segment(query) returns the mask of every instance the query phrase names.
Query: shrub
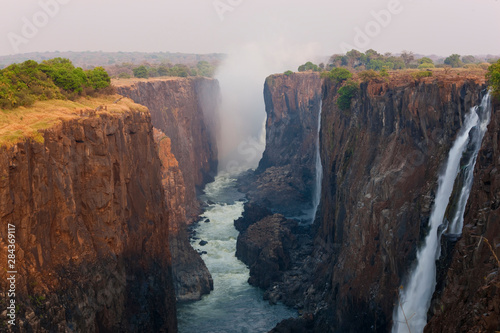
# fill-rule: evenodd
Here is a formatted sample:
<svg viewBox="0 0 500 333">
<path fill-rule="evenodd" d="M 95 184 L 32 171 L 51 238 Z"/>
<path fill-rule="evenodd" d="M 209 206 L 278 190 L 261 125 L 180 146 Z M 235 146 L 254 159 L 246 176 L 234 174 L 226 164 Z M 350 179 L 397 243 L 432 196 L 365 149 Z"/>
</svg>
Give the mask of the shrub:
<svg viewBox="0 0 500 333">
<path fill-rule="evenodd" d="M 488 70 L 488 69 L 490 66 L 490 64 L 488 63 L 481 63 L 477 66 L 480 68 L 484 70 Z"/>
<path fill-rule="evenodd" d="M 358 74 L 362 81 L 365 82 L 377 81 L 381 79 L 381 75 L 377 72 L 373 70 L 366 70 L 359 73 Z"/>
<path fill-rule="evenodd" d="M 351 80 L 348 80 L 338 91 L 338 96 L 336 104 L 342 110 L 346 110 L 350 109 L 351 102 L 352 100 L 356 95 L 359 89 L 359 85 L 355 82 Z"/>
<path fill-rule="evenodd" d="M 13 64 L 0 71 L 0 107 L 5 109 L 21 106 L 30 106 L 37 100 L 75 98 L 78 96 L 90 94 L 96 91 L 102 92 L 110 87 L 110 79 L 108 74 L 102 67 L 98 67 L 92 70 L 84 71 L 80 68 L 75 68 L 69 59 L 58 58 L 44 61 L 40 64 L 34 61 L 30 60 L 20 64 Z"/>
<path fill-rule="evenodd" d="M 287 76 L 289 76 L 293 74 L 293 71 L 289 70 L 288 70 L 283 73 Z"/>
<path fill-rule="evenodd" d="M 415 78 L 413 79 L 418 79 L 428 77 L 430 77 L 434 74 L 430 71 L 421 71 L 413 73 L 412 72 L 412 76 Z"/>
<path fill-rule="evenodd" d="M 424 69 L 431 68 L 435 68 L 435 65 L 431 63 L 421 63 L 418 67 L 418 69 Z"/>
</svg>

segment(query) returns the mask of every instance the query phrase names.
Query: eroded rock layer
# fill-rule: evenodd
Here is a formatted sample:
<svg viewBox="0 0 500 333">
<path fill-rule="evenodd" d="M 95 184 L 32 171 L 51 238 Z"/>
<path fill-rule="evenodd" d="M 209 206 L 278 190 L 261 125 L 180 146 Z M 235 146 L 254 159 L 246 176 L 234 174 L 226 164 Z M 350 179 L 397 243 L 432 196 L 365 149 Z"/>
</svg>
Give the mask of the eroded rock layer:
<svg viewBox="0 0 500 333">
<path fill-rule="evenodd" d="M 196 219 L 200 213 L 199 203 L 196 197 L 196 191 L 202 188 L 207 182 L 212 181 L 217 172 L 217 152 L 216 135 L 218 127 L 217 114 L 217 107 L 219 100 L 219 89 L 218 80 L 198 77 L 196 78 L 174 78 L 157 80 L 141 81 L 130 84 L 120 84 L 117 88 L 119 93 L 132 99 L 137 103 L 147 106 L 150 110 L 153 126 L 161 131 L 170 138 L 172 145 L 172 151 L 179 163 L 179 167 L 183 175 L 185 187 L 187 222 L 190 223 Z"/>
<path fill-rule="evenodd" d="M 176 311 L 169 243 L 169 220 L 161 178 L 161 165 L 153 138 L 153 131 L 149 113 L 131 110 L 123 113 L 98 112 L 97 116 L 85 117 L 64 121 L 43 132 L 44 142 L 25 141 L 11 148 L 0 148 L 0 215 L 2 223 L 0 252 L 2 259 L 7 257 L 6 224 L 15 224 L 17 278 L 16 283 L 17 325 L 22 331 L 51 332 L 69 331 L 88 332 L 176 332 Z M 6 270 L 0 272 L 0 285 L 3 292 L 7 290 Z"/>
</svg>

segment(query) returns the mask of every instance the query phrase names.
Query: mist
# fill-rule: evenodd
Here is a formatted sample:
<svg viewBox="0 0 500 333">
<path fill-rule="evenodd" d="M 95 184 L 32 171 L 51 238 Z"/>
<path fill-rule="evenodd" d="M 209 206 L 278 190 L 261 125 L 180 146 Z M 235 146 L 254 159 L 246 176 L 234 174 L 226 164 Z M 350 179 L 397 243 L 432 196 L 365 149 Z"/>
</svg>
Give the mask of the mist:
<svg viewBox="0 0 500 333">
<path fill-rule="evenodd" d="M 274 73 L 281 73 L 287 70 L 296 70 L 299 65 L 315 58 L 317 53 L 317 45 L 313 44 L 294 45 L 282 38 L 273 41 L 248 43 L 234 47 L 228 52 L 228 56 L 217 72 L 215 77 L 219 82 L 221 90 L 221 102 L 219 110 L 220 131 L 218 139 L 219 163 L 219 172 L 237 173 L 244 170 L 256 168 L 265 148 L 265 128 L 266 116 L 263 92 L 264 84 L 266 77 Z"/>
</svg>

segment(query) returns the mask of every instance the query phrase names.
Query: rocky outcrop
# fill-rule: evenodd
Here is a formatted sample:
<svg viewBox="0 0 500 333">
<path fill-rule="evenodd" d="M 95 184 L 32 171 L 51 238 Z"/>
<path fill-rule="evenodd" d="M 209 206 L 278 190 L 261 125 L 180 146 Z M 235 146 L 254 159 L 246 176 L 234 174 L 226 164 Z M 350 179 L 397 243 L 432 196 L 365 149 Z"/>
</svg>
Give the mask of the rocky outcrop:
<svg viewBox="0 0 500 333">
<path fill-rule="evenodd" d="M 267 120 L 266 125 L 266 147 L 262 158 L 254 176 L 243 181 L 242 189 L 251 201 L 287 216 L 302 216 L 303 210 L 311 208 L 313 186 L 315 178 L 315 149 L 317 134 L 318 116 L 320 104 L 321 80 L 318 73 L 296 73 L 289 76 L 285 75 L 273 75 L 267 78 L 264 87 L 264 97 L 266 105 Z"/>
<path fill-rule="evenodd" d="M 498 259 L 500 255 L 500 151 L 498 145 L 500 141 L 500 105 L 497 101 L 493 106 L 491 121 L 486 134 L 475 166 L 474 181 L 464 217 L 464 225 L 462 237 L 457 243 L 451 257 L 451 264 L 444 278 L 442 291 L 434 295 L 434 301 L 430 311 L 431 319 L 426 327 L 425 332 L 492 332 L 500 330 L 500 263 Z"/>
<path fill-rule="evenodd" d="M 397 300 L 397 291 L 415 258 L 417 247 L 424 237 L 437 183 L 437 176 L 464 116 L 472 106 L 479 104 L 485 80 L 473 78 L 448 77 L 403 80 L 396 77 L 386 82 L 363 83 L 349 110 L 343 111 L 336 106 L 338 85 L 328 80 L 322 87 L 321 156 L 324 173 L 319 216 L 312 254 L 303 261 L 298 273 L 283 275 L 282 282 L 272 285 L 266 294 L 301 309 L 306 317 L 313 316 L 314 328 L 308 328 L 311 322 L 307 319 L 301 329 L 297 320 L 296 332 L 337 332 L 386 331 L 390 330 L 394 305 Z M 289 325 L 283 322 L 282 329 Z"/>
<path fill-rule="evenodd" d="M 297 223 L 286 219 L 280 214 L 276 214 L 264 218 L 256 223 L 249 226 L 247 230 L 238 236 L 236 256 L 250 267 L 250 274 L 249 283 L 262 288 L 268 288 L 273 281 L 278 281 L 284 271 L 290 268 L 290 250 L 297 246 L 296 240 L 290 229 Z"/>
<path fill-rule="evenodd" d="M 186 216 L 185 209 L 186 205 L 185 188 L 182 172 L 180 170 L 178 162 L 173 154 L 171 150 L 171 139 L 159 130 L 154 129 L 154 138 L 158 146 L 159 156 L 162 163 L 162 182 L 165 192 L 166 204 L 168 208 L 170 221 L 169 226 L 169 238 L 170 250 L 173 258 L 172 263 L 173 279 L 177 300 L 182 302 L 200 300 L 202 295 L 210 293 L 213 288 L 213 283 L 211 275 L 201 257 L 192 247 L 189 241 L 185 223 Z"/>
<path fill-rule="evenodd" d="M 172 143 L 172 151 L 178 161 L 184 179 L 185 187 L 187 222 L 190 223 L 195 220 L 200 213 L 200 206 L 196 196 L 196 191 L 202 188 L 207 182 L 212 181 L 217 172 L 217 154 L 216 133 L 218 132 L 217 107 L 219 100 L 219 86 L 217 80 L 199 77 L 194 78 L 171 78 L 136 82 L 125 84 L 117 84 L 117 92 L 132 99 L 137 103 L 147 106 L 150 110 L 153 126 L 167 135 Z"/>
<path fill-rule="evenodd" d="M 0 249 L 0 257 L 7 258 L 7 224 L 15 225 L 16 253 L 16 303 L 18 307 L 16 328 L 23 332 L 53 332 L 68 331 L 91 332 L 176 332 L 176 311 L 169 243 L 169 220 L 161 178 L 161 165 L 153 138 L 153 131 L 149 113 L 130 110 L 122 113 L 100 112 L 95 116 L 65 120 L 43 132 L 44 143 L 27 140 L 10 148 L 0 147 L 0 214 L 2 223 Z M 0 276 L 3 303 L 7 289 L 6 271 L 2 269 Z"/>
</svg>

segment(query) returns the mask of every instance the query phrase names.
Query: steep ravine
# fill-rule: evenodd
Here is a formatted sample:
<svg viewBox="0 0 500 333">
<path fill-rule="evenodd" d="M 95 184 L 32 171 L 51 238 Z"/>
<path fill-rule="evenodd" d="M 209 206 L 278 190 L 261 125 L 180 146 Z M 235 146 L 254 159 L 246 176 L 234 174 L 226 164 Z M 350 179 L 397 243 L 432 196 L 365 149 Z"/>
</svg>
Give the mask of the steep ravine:
<svg viewBox="0 0 500 333">
<path fill-rule="evenodd" d="M 120 93 L 149 108 L 153 125 L 158 131 L 156 136 L 163 165 L 163 183 L 167 196 L 172 219 L 170 226 L 170 245 L 173 261 L 173 272 L 177 301 L 189 301 L 198 300 L 213 289 L 212 277 L 201 257 L 190 245 L 186 229 L 187 225 L 196 220 L 201 212 L 200 204 L 197 195 L 206 183 L 213 180 L 217 170 L 217 152 L 216 133 L 218 128 L 217 107 L 219 100 L 219 86 L 216 80 L 199 77 L 195 78 L 170 78 L 155 80 L 135 81 L 123 81 L 119 80 L 115 82 Z"/>
<path fill-rule="evenodd" d="M 298 332 L 332 332 L 387 331 L 391 328 L 392 314 L 399 286 L 405 283 L 404 279 L 416 255 L 416 250 L 424 235 L 436 188 L 438 174 L 452 142 L 466 114 L 472 106 L 479 104 L 485 87 L 484 79 L 447 76 L 417 80 L 403 80 L 395 79 L 382 83 L 362 83 L 358 94 L 347 111 L 339 110 L 336 104 L 338 86 L 330 81 L 323 82 L 321 95 L 323 104 L 321 124 L 321 156 L 324 173 L 318 223 L 313 227 L 314 247 L 307 241 L 284 257 L 293 258 L 288 270 L 282 272 L 268 290 L 265 296 L 301 308 L 304 314 L 301 319 L 285 322 L 278 326 L 275 332 L 288 332 L 292 326 Z M 267 200 L 263 197 L 248 204 L 254 206 L 254 212 L 246 212 L 248 219 L 243 221 L 246 227 L 267 215 L 257 204 Z M 300 87 L 301 75 L 279 78 L 288 82 L 285 87 Z M 277 144 L 269 150 L 285 152 L 278 135 L 268 139 L 268 145 Z M 276 87 L 274 105 L 283 97 L 279 92 L 283 87 Z M 283 133 L 272 128 L 274 124 L 268 121 L 267 133 Z M 274 206 L 267 201 L 266 207 L 279 212 Z M 299 236 L 303 238 L 306 233 L 299 229 Z M 279 159 L 294 158 L 281 154 Z M 286 177 L 279 180 L 286 184 Z M 262 272 L 257 267 L 253 272 Z M 265 246 L 260 251 L 268 251 Z"/>
<path fill-rule="evenodd" d="M 23 332 L 53 332 L 58 331 L 97 332 L 176 332 L 176 310 L 174 290 L 171 274 L 172 267 L 168 241 L 169 235 L 169 220 L 161 178 L 161 164 L 153 137 L 153 132 L 149 112 L 141 106 L 122 113 L 99 112 L 94 116 L 84 116 L 64 121 L 43 132 L 44 143 L 27 140 L 8 148 L 0 147 L 0 214 L 3 226 L 8 223 L 16 225 L 17 262 L 16 300 L 18 307 L 16 328 Z M 7 258 L 6 227 L 1 228 L 1 258 Z M 1 270 L 0 275 L 2 293 L 6 292 L 6 270 Z"/>
</svg>

